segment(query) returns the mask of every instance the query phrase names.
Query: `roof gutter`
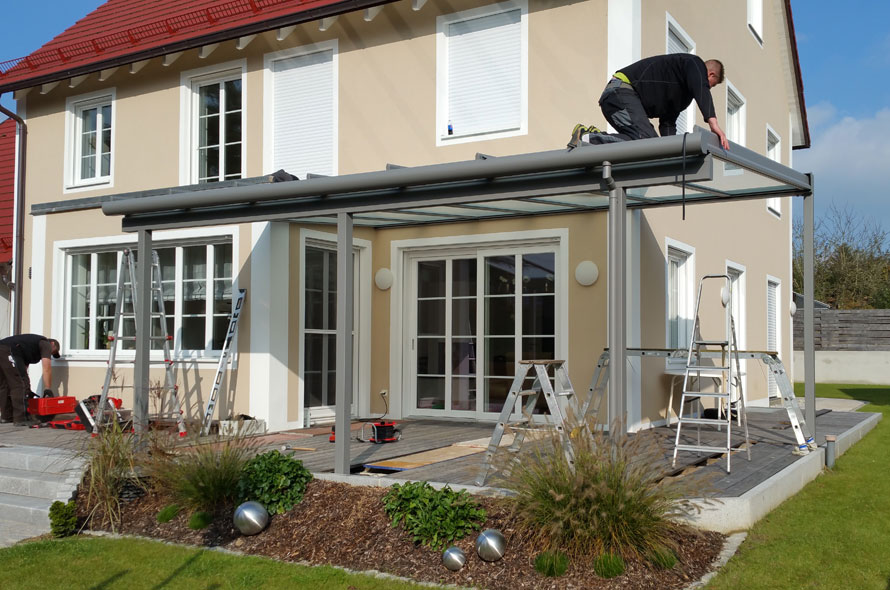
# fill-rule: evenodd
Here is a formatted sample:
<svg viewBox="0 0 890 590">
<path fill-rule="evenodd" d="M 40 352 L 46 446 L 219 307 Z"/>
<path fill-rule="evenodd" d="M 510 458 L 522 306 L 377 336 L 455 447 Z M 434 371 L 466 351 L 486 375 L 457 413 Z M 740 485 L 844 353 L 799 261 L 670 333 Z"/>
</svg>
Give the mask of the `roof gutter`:
<svg viewBox="0 0 890 590">
<path fill-rule="evenodd" d="M 116 67 L 165 55 L 264 32 L 275 29 L 303 23 L 394 2 L 396 0 L 351 0 L 247 25 L 155 47 L 101 61 L 93 61 L 87 64 L 34 77 L 26 78 L 6 84 L 0 84 L 0 93 L 19 90 Z"/>
<path fill-rule="evenodd" d="M 811 147 L 811 140 L 806 109 L 801 67 L 800 62 L 792 13 L 791 0 L 785 0 L 785 7 L 787 18 L 787 26 L 796 78 L 797 95 L 800 111 L 803 136 L 801 145 L 792 145 L 792 149 L 806 149 Z"/>
<path fill-rule="evenodd" d="M 0 112 L 16 121 L 18 141 L 16 169 L 16 190 L 14 212 L 15 223 L 13 244 L 14 248 L 13 258 L 14 272 L 14 282 L 11 289 L 15 292 L 13 326 L 12 334 L 20 334 L 22 330 L 22 321 L 23 249 L 25 194 L 25 183 L 27 132 L 27 126 L 24 120 L 15 113 L 0 105 Z"/>
</svg>

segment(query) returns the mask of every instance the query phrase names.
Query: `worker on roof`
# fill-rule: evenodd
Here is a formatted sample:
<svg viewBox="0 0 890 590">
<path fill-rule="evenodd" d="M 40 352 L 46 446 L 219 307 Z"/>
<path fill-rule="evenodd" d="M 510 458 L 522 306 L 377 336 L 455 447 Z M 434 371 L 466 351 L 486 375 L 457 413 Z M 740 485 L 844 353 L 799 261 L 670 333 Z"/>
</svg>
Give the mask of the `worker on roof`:
<svg viewBox="0 0 890 590">
<path fill-rule="evenodd" d="M 729 150 L 729 143 L 718 123 L 710 89 L 724 81 L 724 65 L 718 60 L 704 61 L 694 54 L 678 53 L 646 58 L 627 66 L 616 72 L 608 83 L 599 100 L 599 104 L 608 122 L 616 129 L 618 133 L 604 133 L 594 127 L 576 126 L 569 148 L 577 146 L 582 134 L 589 133 L 589 142 L 597 144 L 658 137 L 649 119 L 657 118 L 659 122 L 659 135 L 664 136 L 673 135 L 677 133 L 676 123 L 680 114 L 695 100 L 711 131 L 717 135 L 723 148 Z"/>
<path fill-rule="evenodd" d="M 32 396 L 30 380 L 27 371 L 28 365 L 41 362 L 43 371 L 43 397 L 52 397 L 52 373 L 51 358 L 60 358 L 60 346 L 59 341 L 35 334 L 20 334 L 0 340 L 0 420 L 4 423 L 14 422 L 18 426 L 28 426 L 36 423 L 29 420 L 26 412 L 27 396 Z"/>
</svg>

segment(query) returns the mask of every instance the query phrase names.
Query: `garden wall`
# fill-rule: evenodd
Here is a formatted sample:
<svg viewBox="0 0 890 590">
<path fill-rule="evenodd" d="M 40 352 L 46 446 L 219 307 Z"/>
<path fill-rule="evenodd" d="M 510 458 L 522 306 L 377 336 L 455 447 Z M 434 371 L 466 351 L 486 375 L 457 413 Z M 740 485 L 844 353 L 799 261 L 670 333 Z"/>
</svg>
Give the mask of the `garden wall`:
<svg viewBox="0 0 890 590">
<path fill-rule="evenodd" d="M 848 310 L 814 309 L 814 336 L 816 355 L 816 382 L 835 383 L 890 384 L 890 310 Z M 794 317 L 794 381 L 804 381 L 803 353 L 803 310 L 798 310 Z"/>
</svg>

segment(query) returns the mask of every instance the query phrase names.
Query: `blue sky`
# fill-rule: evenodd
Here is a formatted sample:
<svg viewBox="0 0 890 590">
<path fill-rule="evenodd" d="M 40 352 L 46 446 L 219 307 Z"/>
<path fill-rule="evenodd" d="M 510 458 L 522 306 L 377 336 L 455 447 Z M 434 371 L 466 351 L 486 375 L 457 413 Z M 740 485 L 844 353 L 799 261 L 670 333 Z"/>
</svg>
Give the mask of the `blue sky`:
<svg viewBox="0 0 890 590">
<path fill-rule="evenodd" d="M 794 151 L 794 168 L 815 174 L 817 216 L 831 203 L 849 207 L 861 218 L 874 220 L 890 232 L 890 75 L 890 3 L 883 0 L 847 0 L 843 5 L 827 0 L 791 0 L 801 62 L 812 143 L 811 149 Z M 101 0 L 43 0 L 34 2 L 13 2 L 4 8 L 5 32 L 0 48 L 0 62 L 25 56 L 101 4 Z M 14 110 L 11 93 L 0 96 L 3 106 Z"/>
</svg>

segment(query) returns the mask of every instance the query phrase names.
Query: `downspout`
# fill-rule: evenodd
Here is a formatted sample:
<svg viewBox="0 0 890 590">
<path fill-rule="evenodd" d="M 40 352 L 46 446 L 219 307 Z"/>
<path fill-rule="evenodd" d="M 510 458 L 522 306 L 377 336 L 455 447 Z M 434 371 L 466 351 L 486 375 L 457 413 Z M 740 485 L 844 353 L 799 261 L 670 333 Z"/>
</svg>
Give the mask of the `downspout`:
<svg viewBox="0 0 890 590">
<path fill-rule="evenodd" d="M 13 262 L 15 275 L 12 289 L 15 295 L 13 326 L 12 334 L 20 334 L 22 330 L 22 314 L 23 298 L 22 294 L 23 276 L 23 247 L 25 196 L 25 180 L 27 136 L 27 126 L 24 120 L 13 112 L 0 105 L 0 112 L 17 122 L 18 142 L 16 169 L 16 190 L 14 214 L 15 218 L 14 251 Z"/>
</svg>

